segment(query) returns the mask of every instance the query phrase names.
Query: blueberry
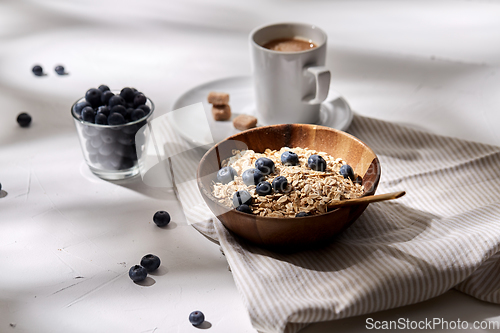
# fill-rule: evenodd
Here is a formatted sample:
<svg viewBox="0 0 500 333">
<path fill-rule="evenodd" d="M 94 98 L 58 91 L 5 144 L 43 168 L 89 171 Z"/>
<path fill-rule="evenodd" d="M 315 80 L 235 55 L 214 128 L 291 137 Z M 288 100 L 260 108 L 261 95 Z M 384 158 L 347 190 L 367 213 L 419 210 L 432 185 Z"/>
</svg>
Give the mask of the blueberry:
<svg viewBox="0 0 500 333">
<path fill-rule="evenodd" d="M 102 105 L 104 106 L 101 106 L 97 108 L 97 112 L 100 113 L 104 114 L 106 117 L 109 116 L 110 112 L 110 109 L 106 106 Z"/>
<path fill-rule="evenodd" d="M 248 186 L 253 185 L 255 185 L 264 180 L 264 176 L 262 172 L 258 169 L 252 168 L 245 170 L 242 175 L 242 179 L 244 183 Z"/>
<path fill-rule="evenodd" d="M 131 267 L 129 271 L 129 277 L 135 282 L 139 282 L 145 280 L 145 279 L 147 276 L 147 269 L 139 265 L 135 265 Z"/>
<path fill-rule="evenodd" d="M 97 128 L 93 126 L 89 126 L 85 125 L 83 128 L 83 133 L 85 138 L 93 137 L 99 135 L 99 132 Z"/>
<path fill-rule="evenodd" d="M 300 212 L 296 214 L 295 217 L 303 217 L 310 216 L 311 214 L 307 212 Z"/>
<path fill-rule="evenodd" d="M 146 105 L 142 105 L 138 106 L 138 108 L 143 109 L 146 115 L 151 111 L 150 107 Z"/>
<path fill-rule="evenodd" d="M 42 76 L 43 74 L 43 69 L 40 65 L 36 65 L 32 68 L 32 72 L 37 76 Z"/>
<path fill-rule="evenodd" d="M 234 193 L 232 201 L 233 201 L 233 205 L 235 208 L 243 204 L 250 205 L 252 204 L 253 200 L 253 199 L 249 192 L 245 190 L 241 190 Z"/>
<path fill-rule="evenodd" d="M 126 111 L 125 118 L 127 121 L 131 121 L 132 113 L 133 113 L 135 109 L 131 108 L 127 108 Z"/>
<path fill-rule="evenodd" d="M 144 117 L 145 116 L 145 112 L 141 109 L 136 109 L 132 112 L 131 116 L 131 120 L 134 121 L 138 120 Z"/>
<path fill-rule="evenodd" d="M 104 142 L 101 140 L 99 136 L 96 136 L 91 138 L 87 141 L 89 142 L 91 147 L 97 150 L 94 150 L 97 152 L 99 148 L 103 146 Z"/>
<path fill-rule="evenodd" d="M 308 162 L 308 166 L 313 170 L 318 171 L 325 171 L 327 166 L 327 164 L 323 157 L 314 154 L 309 157 L 307 161 Z"/>
<path fill-rule="evenodd" d="M 238 211 L 249 214 L 252 214 L 252 210 L 248 205 L 244 204 L 241 205 L 236 208 L 237 212 Z"/>
<path fill-rule="evenodd" d="M 140 264 L 142 266 L 145 268 L 146 268 L 147 272 L 151 272 L 156 270 L 160 265 L 160 259 L 158 256 L 151 254 L 147 254 L 141 259 Z"/>
<path fill-rule="evenodd" d="M 134 92 L 131 88 L 125 87 L 120 92 L 120 96 L 127 102 L 132 103 L 134 100 L 134 96 L 135 96 Z"/>
<path fill-rule="evenodd" d="M 95 118 L 95 124 L 106 125 L 108 124 L 107 120 L 107 116 L 103 113 L 99 112 L 97 112 Z"/>
<path fill-rule="evenodd" d="M 97 154 L 98 150 L 98 149 L 100 146 L 96 148 L 95 146 L 94 148 L 93 140 L 92 140 L 93 138 L 86 140 L 86 144 L 85 142 L 86 147 L 86 151 L 90 154 Z M 98 140 L 101 144 L 102 146 L 102 143 L 100 140 Z"/>
<path fill-rule="evenodd" d="M 65 73 L 65 68 L 61 65 L 59 65 L 55 67 L 55 72 L 59 75 L 64 75 Z"/>
<path fill-rule="evenodd" d="M 270 183 L 266 181 L 264 181 L 259 183 L 258 183 L 256 187 L 256 193 L 259 195 L 263 196 L 268 195 L 272 193 L 272 187 Z"/>
<path fill-rule="evenodd" d="M 75 103 L 74 109 L 75 113 L 79 115 L 81 115 L 82 109 L 88 106 L 92 106 L 87 101 L 83 101 L 76 104 Z"/>
<path fill-rule="evenodd" d="M 125 117 L 126 113 L 126 108 L 122 105 L 116 105 L 112 107 L 110 111 L 110 114 L 116 113 L 120 113 L 121 115 Z"/>
<path fill-rule="evenodd" d="M 275 165 L 273 161 L 271 159 L 264 157 L 260 157 L 262 158 L 257 159 L 255 163 L 255 167 L 261 171 L 263 175 L 268 175 L 275 172 Z"/>
<path fill-rule="evenodd" d="M 110 144 L 104 143 L 99 149 L 99 154 L 103 156 L 110 156 L 116 150 L 116 146 L 114 144 Z"/>
<path fill-rule="evenodd" d="M 128 169 L 132 168 L 135 164 L 135 161 L 129 158 L 125 157 L 121 157 L 120 162 L 119 170 L 120 169 Z"/>
<path fill-rule="evenodd" d="M 200 311 L 192 311 L 189 316 L 189 320 L 192 325 L 197 326 L 201 325 L 205 320 L 204 314 Z"/>
<path fill-rule="evenodd" d="M 272 187 L 275 192 L 279 192 L 283 193 L 286 192 L 288 186 L 288 182 L 286 178 L 283 176 L 279 176 L 275 178 L 272 183 Z"/>
<path fill-rule="evenodd" d="M 117 155 L 130 158 L 134 160 L 137 160 L 137 154 L 136 149 L 134 145 L 130 145 L 132 146 L 120 146 L 115 152 Z"/>
<path fill-rule="evenodd" d="M 163 227 L 165 226 L 170 222 L 171 218 L 168 212 L 164 211 L 158 211 L 154 214 L 153 218 L 153 222 L 159 227 Z"/>
<path fill-rule="evenodd" d="M 225 184 L 229 183 L 229 182 L 233 181 L 234 177 L 237 176 L 237 173 L 235 169 L 229 166 L 228 166 L 220 169 L 217 174 L 217 180 L 222 183 Z"/>
<path fill-rule="evenodd" d="M 103 142 L 104 143 L 110 144 L 116 142 L 116 137 L 117 135 L 114 130 L 106 129 L 102 131 L 101 132 L 99 136 L 100 138 Z"/>
<path fill-rule="evenodd" d="M 86 101 L 90 103 L 92 107 L 97 107 L 101 105 L 102 105 L 101 98 L 101 91 L 95 88 L 91 88 L 86 92 L 85 97 Z"/>
<path fill-rule="evenodd" d="M 113 92 L 109 91 L 103 91 L 101 95 L 101 102 L 106 105 L 108 105 L 110 100 L 113 96 L 115 96 Z"/>
<path fill-rule="evenodd" d="M 127 134 L 131 134 L 135 135 L 139 129 L 140 128 L 139 124 L 135 124 L 133 125 L 128 125 L 122 128 L 121 130 L 122 132 Z"/>
<path fill-rule="evenodd" d="M 87 122 L 94 123 L 95 119 L 95 112 L 93 108 L 88 106 L 82 110 L 81 116 L 82 120 Z"/>
<path fill-rule="evenodd" d="M 294 166 L 299 164 L 299 159 L 297 154 L 291 151 L 285 151 L 281 156 L 281 161 L 283 165 L 290 166 Z"/>
<path fill-rule="evenodd" d="M 130 145 L 134 145 L 135 143 L 135 136 L 126 134 L 124 133 L 120 133 L 117 138 L 117 140 L 120 144 L 128 146 Z"/>
<path fill-rule="evenodd" d="M 27 113 L 23 113 L 25 112 L 18 114 L 17 120 L 18 124 L 22 127 L 28 127 L 30 124 L 32 119 L 31 116 Z"/>
<path fill-rule="evenodd" d="M 118 113 L 112 113 L 108 118 L 108 124 L 111 125 L 120 125 L 125 123 L 125 119 L 122 114 Z"/>
<path fill-rule="evenodd" d="M 108 107 L 111 108 L 115 106 L 116 105 L 125 105 L 125 101 L 124 100 L 121 96 L 117 95 L 114 95 L 110 97 L 108 103 Z"/>
<path fill-rule="evenodd" d="M 141 94 L 136 94 L 133 101 L 134 107 L 139 107 L 137 106 L 144 105 L 146 102 L 146 96 L 144 94 L 140 93 Z"/>
<path fill-rule="evenodd" d="M 101 85 L 97 88 L 103 93 L 107 91 L 110 91 L 110 88 L 106 85 Z"/>
<path fill-rule="evenodd" d="M 354 172 L 351 166 L 346 164 L 344 166 L 343 164 L 339 171 L 340 175 L 341 175 L 345 178 L 350 178 L 353 182 L 354 180 Z"/>
</svg>

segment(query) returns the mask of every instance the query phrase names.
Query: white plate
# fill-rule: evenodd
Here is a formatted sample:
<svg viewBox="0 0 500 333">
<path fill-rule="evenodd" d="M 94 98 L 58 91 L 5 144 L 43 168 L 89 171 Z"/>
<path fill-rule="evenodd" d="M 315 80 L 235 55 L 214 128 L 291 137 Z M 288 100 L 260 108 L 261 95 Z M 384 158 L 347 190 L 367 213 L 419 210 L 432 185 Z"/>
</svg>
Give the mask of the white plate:
<svg viewBox="0 0 500 333">
<path fill-rule="evenodd" d="M 232 119 L 241 114 L 255 115 L 255 110 L 252 78 L 248 76 L 242 76 L 240 77 L 230 77 L 209 82 L 195 87 L 182 94 L 173 104 L 172 110 L 176 110 L 183 107 L 197 103 L 202 102 L 208 119 L 209 129 L 204 126 L 204 122 L 198 122 L 187 114 L 180 112 L 174 112 L 173 119 L 174 122 L 173 127 L 181 137 L 190 143 L 196 146 L 202 146 L 203 142 L 207 142 L 207 138 L 211 134 L 215 144 L 230 136 L 239 132 L 232 124 Z M 321 104 L 319 125 L 325 126 L 341 130 L 346 130 L 349 126 L 353 118 L 353 114 L 346 100 L 338 93 L 330 88 L 327 100 Z M 227 92 L 230 96 L 229 104 L 232 111 L 232 116 L 230 121 L 215 121 L 211 114 L 211 106 L 207 101 L 208 92 L 214 91 Z"/>
</svg>

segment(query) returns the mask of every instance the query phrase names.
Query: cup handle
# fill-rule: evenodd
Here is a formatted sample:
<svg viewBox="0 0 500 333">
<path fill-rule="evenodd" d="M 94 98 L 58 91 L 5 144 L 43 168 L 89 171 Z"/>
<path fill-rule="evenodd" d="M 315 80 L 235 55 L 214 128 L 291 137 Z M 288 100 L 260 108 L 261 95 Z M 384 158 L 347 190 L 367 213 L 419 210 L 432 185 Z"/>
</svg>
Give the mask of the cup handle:
<svg viewBox="0 0 500 333">
<path fill-rule="evenodd" d="M 322 66 L 315 66 L 309 67 L 305 70 L 305 73 L 309 73 L 314 75 L 316 84 L 316 93 L 313 99 L 309 97 L 311 96 L 306 96 L 303 101 L 309 104 L 319 104 L 323 102 L 327 98 L 328 94 L 331 77 L 331 73 L 326 67 Z"/>
</svg>

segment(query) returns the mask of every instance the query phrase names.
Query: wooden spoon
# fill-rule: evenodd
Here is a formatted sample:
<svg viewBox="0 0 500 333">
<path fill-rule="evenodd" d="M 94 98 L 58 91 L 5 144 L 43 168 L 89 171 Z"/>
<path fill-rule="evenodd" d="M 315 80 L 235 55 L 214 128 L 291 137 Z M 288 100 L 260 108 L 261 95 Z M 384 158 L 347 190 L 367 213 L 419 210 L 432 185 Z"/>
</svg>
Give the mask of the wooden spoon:
<svg viewBox="0 0 500 333">
<path fill-rule="evenodd" d="M 360 204 L 371 203 L 376 202 L 396 199 L 402 197 L 407 193 L 404 191 L 397 191 L 399 192 L 394 192 L 383 194 L 368 196 L 352 199 L 340 200 L 331 204 L 326 207 L 329 209 L 333 209 L 345 206 Z"/>
</svg>

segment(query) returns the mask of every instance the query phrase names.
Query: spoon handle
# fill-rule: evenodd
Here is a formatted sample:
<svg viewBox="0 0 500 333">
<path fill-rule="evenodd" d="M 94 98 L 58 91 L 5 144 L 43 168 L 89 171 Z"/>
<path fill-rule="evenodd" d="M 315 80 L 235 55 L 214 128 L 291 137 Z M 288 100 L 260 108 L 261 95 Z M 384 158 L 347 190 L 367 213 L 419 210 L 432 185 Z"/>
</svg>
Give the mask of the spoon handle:
<svg viewBox="0 0 500 333">
<path fill-rule="evenodd" d="M 397 191 L 399 192 L 394 192 L 382 194 L 363 197 L 352 199 L 340 200 L 328 205 L 328 209 L 359 204 L 371 203 L 376 202 L 396 199 L 401 197 L 407 193 L 404 191 Z"/>
</svg>

